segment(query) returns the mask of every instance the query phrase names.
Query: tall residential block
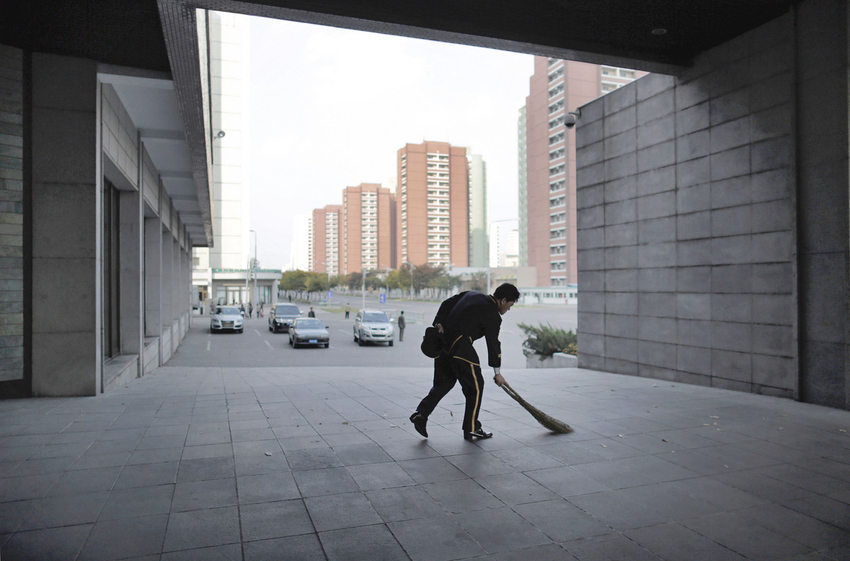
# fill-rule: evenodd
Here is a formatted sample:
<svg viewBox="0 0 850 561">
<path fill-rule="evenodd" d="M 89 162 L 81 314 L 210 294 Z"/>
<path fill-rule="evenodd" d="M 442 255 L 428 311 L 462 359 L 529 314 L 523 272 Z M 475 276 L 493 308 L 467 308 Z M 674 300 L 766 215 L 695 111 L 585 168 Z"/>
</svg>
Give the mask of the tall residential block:
<svg viewBox="0 0 850 561">
<path fill-rule="evenodd" d="M 396 267 L 395 231 L 396 225 L 396 200 L 390 190 L 379 185 L 363 183 L 355 187 L 347 187 L 343 192 L 341 243 L 342 251 L 342 274 L 381 269 L 392 269 Z"/>
<path fill-rule="evenodd" d="M 518 230 L 518 244 L 519 266 L 524 267 L 528 267 L 528 220 L 527 197 L 527 143 L 526 136 L 527 132 L 526 123 L 526 108 L 522 107 L 518 112 L 518 193 L 519 197 L 518 206 L 518 217 L 519 221 Z"/>
<path fill-rule="evenodd" d="M 408 144 L 398 151 L 398 188 L 400 208 L 398 222 L 398 266 L 403 264 L 465 267 L 469 265 L 469 166 L 466 147 L 453 147 L 447 142 L 427 141 L 421 144 Z"/>
<path fill-rule="evenodd" d="M 488 219 L 486 169 L 486 164 L 481 155 L 473 154 L 467 147 L 467 158 L 469 166 L 469 267 L 487 267 L 487 227 Z"/>
<path fill-rule="evenodd" d="M 321 209 L 314 209 L 312 217 L 312 232 L 310 237 L 312 241 L 311 271 L 326 272 L 332 275 L 339 275 L 342 269 L 341 255 L 342 257 L 341 244 L 342 205 L 328 205 Z"/>
<path fill-rule="evenodd" d="M 519 124 L 525 123 L 525 135 L 519 134 L 520 196 L 520 220 L 524 230 L 520 235 L 520 244 L 527 259 L 527 265 L 537 268 L 538 283 L 542 286 L 563 286 L 577 282 L 576 237 L 576 162 L 575 130 L 564 125 L 568 113 L 604 94 L 617 89 L 646 73 L 632 70 L 536 56 L 524 113 L 520 113 Z M 522 190 L 523 177 L 526 183 Z"/>
</svg>

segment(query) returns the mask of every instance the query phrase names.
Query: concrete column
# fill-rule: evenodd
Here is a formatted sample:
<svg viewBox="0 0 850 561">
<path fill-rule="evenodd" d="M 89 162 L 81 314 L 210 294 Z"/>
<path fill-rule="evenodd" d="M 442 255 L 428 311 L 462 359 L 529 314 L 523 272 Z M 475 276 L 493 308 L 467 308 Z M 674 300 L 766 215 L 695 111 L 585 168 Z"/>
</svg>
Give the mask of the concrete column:
<svg viewBox="0 0 850 561">
<path fill-rule="evenodd" d="M 101 188 L 99 148 L 99 100 L 96 62 L 62 56 L 34 53 L 32 59 L 32 389 L 33 396 L 91 396 L 101 392 L 102 360 L 101 319 Z"/>
<path fill-rule="evenodd" d="M 850 319 L 847 314 L 850 309 L 850 225 L 848 221 L 850 179 L 848 175 L 848 78 L 848 10 L 846 2 L 827 0 L 811 0 L 797 4 L 797 48 L 796 69 L 797 121 L 797 209 L 799 312 L 799 368 L 801 396 L 804 401 L 832 407 L 850 409 Z"/>
<path fill-rule="evenodd" d="M 161 222 L 158 217 L 146 218 L 144 220 L 144 241 L 145 245 L 144 260 L 145 289 L 144 300 L 145 311 L 144 324 L 144 336 L 149 337 L 160 337 L 162 329 L 162 317 L 161 302 L 162 248 Z"/>
<path fill-rule="evenodd" d="M 138 191 L 121 191 L 119 200 L 120 208 L 119 228 L 120 248 L 120 281 L 121 287 L 120 310 L 120 333 L 122 354 L 133 354 L 142 355 L 144 346 L 143 341 L 145 333 L 144 318 L 144 295 L 142 289 L 142 282 L 144 271 L 144 255 L 142 249 L 144 233 L 143 199 Z"/>
<path fill-rule="evenodd" d="M 172 306 L 172 352 L 176 351 L 182 336 L 180 325 L 180 320 L 183 310 L 181 299 L 179 297 L 181 291 L 180 245 L 178 241 L 172 233 L 171 239 L 172 249 L 172 271 L 171 284 Z"/>
<path fill-rule="evenodd" d="M 171 287 L 173 280 L 173 246 L 170 232 L 162 226 L 160 232 L 162 247 L 161 303 L 161 322 L 163 333 L 160 342 L 160 365 L 164 364 L 171 357 L 171 340 L 173 336 L 172 329 L 172 315 L 173 311 Z"/>
</svg>

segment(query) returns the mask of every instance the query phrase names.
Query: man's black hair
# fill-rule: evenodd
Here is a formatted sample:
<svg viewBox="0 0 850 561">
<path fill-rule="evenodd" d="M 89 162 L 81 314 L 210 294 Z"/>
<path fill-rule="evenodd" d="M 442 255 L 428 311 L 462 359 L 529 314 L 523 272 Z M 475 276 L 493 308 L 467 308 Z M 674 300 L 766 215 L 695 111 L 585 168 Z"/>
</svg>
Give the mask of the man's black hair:
<svg viewBox="0 0 850 561">
<path fill-rule="evenodd" d="M 495 289 L 493 295 L 497 300 L 506 299 L 511 302 L 515 302 L 519 300 L 520 296 L 519 290 L 513 284 L 505 283 Z"/>
</svg>

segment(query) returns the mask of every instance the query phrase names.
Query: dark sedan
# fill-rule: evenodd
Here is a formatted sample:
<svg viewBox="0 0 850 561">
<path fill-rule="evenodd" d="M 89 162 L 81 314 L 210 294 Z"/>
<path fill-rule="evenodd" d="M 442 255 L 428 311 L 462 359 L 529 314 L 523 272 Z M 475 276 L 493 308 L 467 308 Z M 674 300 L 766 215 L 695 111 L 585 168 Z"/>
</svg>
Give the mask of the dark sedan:
<svg viewBox="0 0 850 561">
<path fill-rule="evenodd" d="M 289 327 L 289 339 L 290 345 L 296 348 L 300 346 L 308 346 L 313 345 L 328 348 L 329 344 L 329 334 L 326 328 L 320 320 L 308 317 L 299 317 L 294 319 L 292 323 Z"/>
</svg>

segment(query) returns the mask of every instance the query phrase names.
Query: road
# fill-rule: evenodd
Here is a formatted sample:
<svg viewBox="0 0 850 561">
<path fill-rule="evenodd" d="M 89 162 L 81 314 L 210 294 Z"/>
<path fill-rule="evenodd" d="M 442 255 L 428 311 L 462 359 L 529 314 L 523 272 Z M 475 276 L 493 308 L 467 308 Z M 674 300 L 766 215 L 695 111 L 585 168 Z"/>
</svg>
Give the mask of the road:
<svg viewBox="0 0 850 561">
<path fill-rule="evenodd" d="M 367 308 L 404 310 L 406 317 L 422 314 L 426 322 L 408 322 L 403 343 L 398 340 L 398 332 L 393 348 L 383 344 L 370 344 L 361 348 L 353 339 L 353 319 L 360 302 L 360 298 L 351 298 L 352 311 L 350 319 L 345 320 L 339 306 L 326 309 L 314 305 L 317 316 L 328 328 L 331 342 L 329 349 L 313 348 L 294 349 L 288 345 L 288 335 L 284 333 L 274 334 L 268 330 L 267 317 L 246 319 L 243 334 L 209 333 L 209 316 L 193 316 L 190 330 L 177 352 L 167 364 L 171 366 L 269 367 L 280 366 L 360 366 L 391 367 L 428 367 L 432 362 L 420 352 L 419 347 L 425 328 L 430 324 L 439 306 L 438 302 L 390 301 L 386 304 L 367 300 Z M 522 353 L 523 332 L 516 325 L 521 322 L 529 324 L 550 323 L 554 326 L 574 330 L 576 326 L 576 306 L 516 306 L 504 316 L 500 339 L 502 343 L 503 369 L 525 369 L 525 358 Z M 486 345 L 482 338 L 475 344 L 480 356 L 486 357 Z M 297 303 L 304 314 L 309 310 L 309 304 Z"/>
</svg>

